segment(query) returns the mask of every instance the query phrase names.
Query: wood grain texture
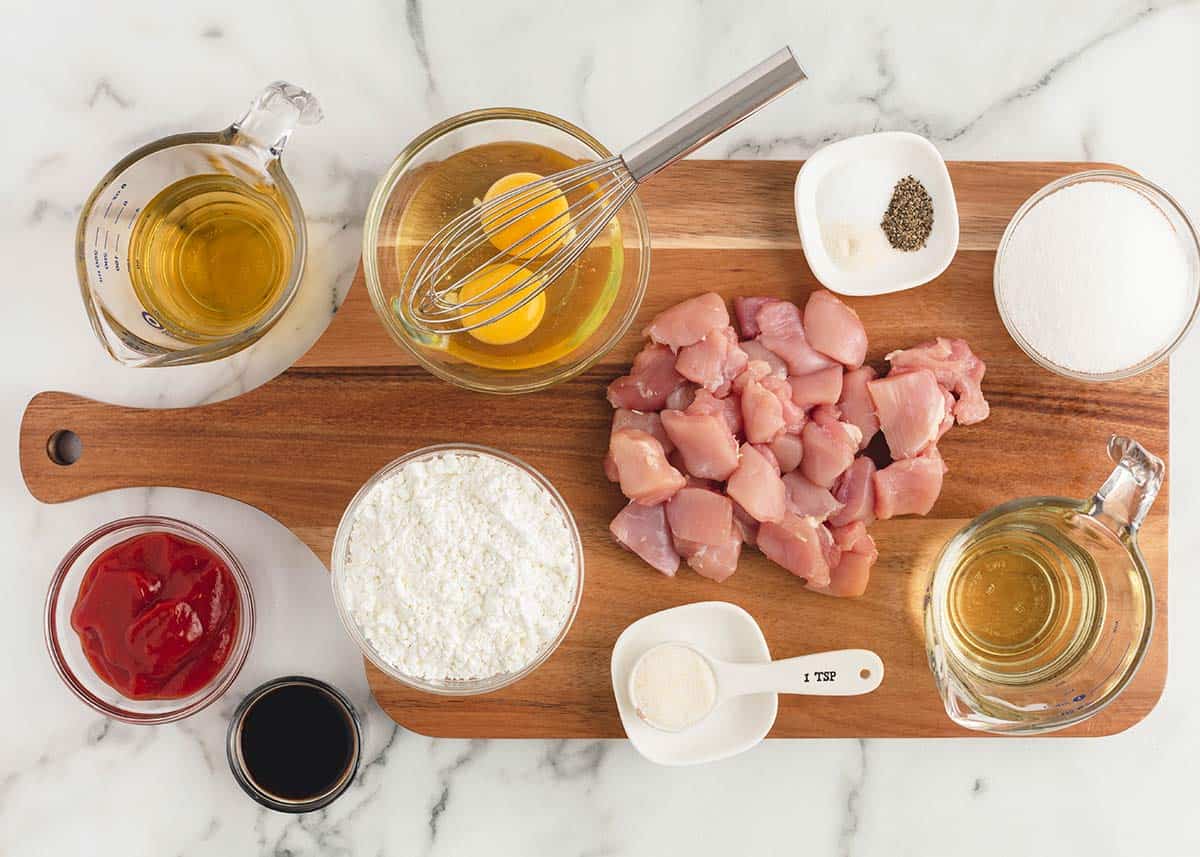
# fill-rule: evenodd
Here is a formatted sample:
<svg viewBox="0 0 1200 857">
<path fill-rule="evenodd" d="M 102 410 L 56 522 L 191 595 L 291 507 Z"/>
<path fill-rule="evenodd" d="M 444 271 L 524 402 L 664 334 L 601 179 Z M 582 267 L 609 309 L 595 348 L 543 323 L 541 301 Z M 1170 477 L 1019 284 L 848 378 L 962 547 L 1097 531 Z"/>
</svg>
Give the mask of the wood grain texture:
<svg viewBox="0 0 1200 857">
<path fill-rule="evenodd" d="M 685 571 L 675 580 L 664 578 L 613 543 L 606 526 L 624 501 L 599 469 L 611 414 L 602 390 L 642 345 L 637 329 L 661 308 L 709 288 L 725 295 L 764 293 L 802 300 L 816 285 L 796 241 L 790 201 L 796 162 L 696 162 L 669 171 L 643 192 L 655 241 L 650 290 L 634 330 L 597 367 L 549 391 L 520 397 L 490 397 L 453 388 L 422 372 L 389 339 L 375 317 L 359 277 L 327 333 L 295 367 L 256 391 L 200 409 L 164 411 L 126 409 L 51 391 L 36 396 L 25 411 L 20 440 L 21 465 L 30 491 L 42 501 L 58 502 L 120 487 L 167 485 L 215 492 L 249 503 L 275 516 L 327 561 L 334 529 L 348 500 L 372 472 L 406 451 L 435 442 L 470 441 L 504 448 L 546 473 L 574 510 L 586 548 L 586 587 L 578 618 L 562 647 L 534 675 L 498 693 L 458 700 L 411 692 L 367 666 L 377 700 L 400 724 L 426 734 L 460 737 L 621 737 L 610 685 L 608 656 L 619 631 L 648 612 L 698 600 L 723 599 L 742 605 L 760 621 L 776 658 L 840 647 L 871 647 L 886 661 L 887 677 L 878 692 L 858 700 L 782 697 L 774 737 L 966 736 L 946 718 L 925 662 L 920 608 L 932 561 L 945 540 L 972 517 L 1004 499 L 1033 494 L 1088 496 L 1111 470 L 1103 449 L 1110 432 L 1126 432 L 1166 459 L 1168 449 L 1168 373 L 1165 364 L 1136 379 L 1101 386 L 1070 382 L 1041 370 L 1015 347 L 1002 328 L 990 293 L 994 248 L 1010 215 L 1028 195 L 1048 181 L 1092 164 L 951 164 L 962 220 L 962 248 L 947 272 L 932 284 L 906 293 L 852 301 L 871 337 L 869 360 L 936 335 L 963 336 L 989 364 L 984 389 L 994 409 L 985 424 L 955 428 L 940 445 L 950 469 L 942 496 L 928 518 L 880 522 L 873 530 L 882 553 L 866 595 L 858 600 L 834 600 L 803 591 L 792 577 L 751 551 L 733 578 L 719 586 Z M 1139 721 L 1155 704 L 1166 680 L 1167 490 L 1163 491 L 1141 537 L 1155 583 L 1159 616 L 1149 655 L 1131 687 L 1098 716 L 1060 735 L 1104 735 Z M 64 427 L 80 434 L 84 456 L 70 468 L 54 465 L 46 455 L 47 438 Z"/>
</svg>

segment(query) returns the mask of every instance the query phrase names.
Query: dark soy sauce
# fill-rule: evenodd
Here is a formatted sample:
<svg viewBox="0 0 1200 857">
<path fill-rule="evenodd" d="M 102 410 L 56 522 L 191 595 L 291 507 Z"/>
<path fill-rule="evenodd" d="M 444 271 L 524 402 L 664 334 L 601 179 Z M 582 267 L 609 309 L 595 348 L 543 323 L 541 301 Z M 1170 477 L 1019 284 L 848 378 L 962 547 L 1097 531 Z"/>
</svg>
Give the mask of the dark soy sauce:
<svg viewBox="0 0 1200 857">
<path fill-rule="evenodd" d="M 347 786 L 357 767 L 359 752 L 359 731 L 349 705 L 337 691 L 312 679 L 285 679 L 267 684 L 246 699 L 244 711 L 234 719 L 235 739 L 231 756 L 235 775 L 253 798 L 273 808 L 288 811 L 306 811 L 326 805 Z"/>
</svg>

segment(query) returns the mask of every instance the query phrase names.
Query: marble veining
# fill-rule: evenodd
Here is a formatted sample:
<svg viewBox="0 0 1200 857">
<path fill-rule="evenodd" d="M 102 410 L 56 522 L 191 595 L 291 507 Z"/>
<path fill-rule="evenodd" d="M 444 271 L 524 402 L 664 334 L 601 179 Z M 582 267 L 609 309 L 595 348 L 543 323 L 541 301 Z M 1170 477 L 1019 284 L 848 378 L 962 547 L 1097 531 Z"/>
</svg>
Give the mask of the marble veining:
<svg viewBox="0 0 1200 857">
<path fill-rule="evenodd" d="M 123 491 L 58 506 L 42 506 L 28 497 L 13 453 L 23 404 L 39 390 L 62 389 L 149 408 L 191 406 L 235 396 L 273 377 L 309 348 L 338 308 L 359 260 L 362 221 L 373 187 L 401 147 L 427 126 L 461 110 L 507 104 L 547 110 L 577 122 L 617 150 L 787 40 L 811 77 L 802 89 L 701 151 L 703 157 L 800 158 L 829 141 L 877 129 L 912 130 L 932 138 L 948 158 L 1108 160 L 1138 169 L 1199 213 L 1200 4 L 1072 0 L 1053 4 L 736 2 L 729 0 L 657 0 L 606 4 L 380 2 L 265 4 L 213 0 L 199 8 L 120 3 L 71 8 L 42 3 L 7 9 L 0 54 L 10 120 L 0 140 L 0 246 L 9 297 L 0 363 L 0 439 L 11 452 L 0 467 L 0 539 L 9 561 L 0 609 L 0 674 L 8 703 L 0 712 L 0 855 L 535 855 L 748 854 L 865 855 L 1152 854 L 1158 857 L 1200 854 L 1189 798 L 1200 752 L 1193 723 L 1200 682 L 1190 660 L 1200 652 L 1200 580 L 1186 569 L 1200 547 L 1195 527 L 1200 451 L 1177 439 L 1172 454 L 1172 591 L 1170 680 L 1160 707 L 1128 733 L 1101 740 L 779 741 L 701 769 L 665 769 L 646 764 L 624 741 L 457 741 L 429 739 L 397 727 L 372 703 L 360 660 L 332 611 L 325 568 L 286 528 L 254 509 L 214 496 L 160 487 Z M 307 213 L 310 249 L 302 295 L 280 324 L 250 350 L 220 364 L 169 371 L 127 371 L 109 361 L 95 343 L 78 299 L 72 250 L 79 207 L 96 180 L 128 150 L 167 133 L 223 127 L 239 115 L 258 88 L 279 77 L 309 87 L 323 103 L 325 122 L 297 130 L 283 157 Z M 79 704 L 53 673 L 42 645 L 41 612 L 48 575 L 69 544 L 100 522 L 142 512 L 176 515 L 218 532 L 252 571 L 261 620 L 254 649 L 235 687 L 211 709 L 181 724 L 145 730 L 107 721 Z M 226 770 L 224 728 L 239 700 L 260 681 L 289 672 L 315 674 L 346 690 L 363 717 L 365 753 L 358 777 L 343 797 L 325 810 L 296 818 L 266 811 L 246 798 Z M 1200 418 L 1200 340 L 1193 337 L 1173 359 L 1173 421 L 1186 427 Z"/>
</svg>

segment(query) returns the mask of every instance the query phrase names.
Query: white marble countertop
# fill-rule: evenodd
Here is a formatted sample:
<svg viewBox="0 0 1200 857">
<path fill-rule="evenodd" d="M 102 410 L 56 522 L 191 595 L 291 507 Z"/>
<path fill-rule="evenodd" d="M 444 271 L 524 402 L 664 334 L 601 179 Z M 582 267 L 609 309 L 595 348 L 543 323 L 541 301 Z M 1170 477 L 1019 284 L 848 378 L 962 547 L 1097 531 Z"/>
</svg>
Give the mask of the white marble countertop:
<svg viewBox="0 0 1200 857">
<path fill-rule="evenodd" d="M 619 2 L 608 4 L 398 2 L 273 4 L 212 0 L 175 11 L 162 4 L 7 4 L 0 36 L 0 63 L 10 118 L 0 139 L 0 257 L 5 261 L 6 329 L 0 341 L 0 536 L 9 565 L 0 600 L 0 855 L 397 854 L 632 855 L 636 854 L 1001 855 L 1016 853 L 1189 855 L 1200 852 L 1191 799 L 1200 756 L 1194 708 L 1200 701 L 1199 579 L 1188 568 L 1200 545 L 1193 480 L 1200 479 L 1200 451 L 1174 433 L 1170 675 L 1164 699 L 1145 721 L 1120 736 L 1096 740 L 772 741 L 736 759 L 699 769 L 661 769 L 642 761 L 625 742 L 434 741 L 397 728 L 370 702 L 360 661 L 334 618 L 322 564 L 283 527 L 256 510 L 219 498 L 169 489 L 123 491 L 51 508 L 31 500 L 20 478 L 15 445 L 22 408 L 39 389 L 63 389 L 130 404 L 189 405 L 234 395 L 279 373 L 313 342 L 351 281 L 368 195 L 394 154 L 417 132 L 450 113 L 511 103 L 564 115 L 619 147 L 787 40 L 812 78 L 800 92 L 708 147 L 706 157 L 803 157 L 823 142 L 875 129 L 907 129 L 929 136 L 948 158 L 1105 160 L 1124 163 L 1164 185 L 1200 215 L 1200 5 L 1111 2 L 1011 3 Z M 79 206 L 97 179 L 129 149 L 172 131 L 217 128 L 235 118 L 260 86 L 279 77 L 307 86 L 322 99 L 326 121 L 296 133 L 284 158 L 308 213 L 311 248 L 303 298 L 265 341 L 234 360 L 198 370 L 124 370 L 107 359 L 92 337 L 78 298 L 71 244 Z M 139 729 L 105 721 L 76 701 L 51 669 L 42 642 L 42 604 L 50 571 L 69 545 L 99 522 L 143 511 L 176 515 L 215 530 L 257 572 L 263 631 L 236 688 L 219 704 L 180 725 Z M 369 752 L 352 790 L 325 811 L 298 818 L 270 813 L 244 797 L 227 770 L 221 746 L 226 719 L 241 693 L 268 677 L 291 671 L 314 673 L 346 689 L 367 714 Z M 1187 428 L 1200 418 L 1200 337 L 1193 336 L 1172 361 L 1173 423 Z M 303 639 L 282 630 L 302 617 Z"/>
</svg>

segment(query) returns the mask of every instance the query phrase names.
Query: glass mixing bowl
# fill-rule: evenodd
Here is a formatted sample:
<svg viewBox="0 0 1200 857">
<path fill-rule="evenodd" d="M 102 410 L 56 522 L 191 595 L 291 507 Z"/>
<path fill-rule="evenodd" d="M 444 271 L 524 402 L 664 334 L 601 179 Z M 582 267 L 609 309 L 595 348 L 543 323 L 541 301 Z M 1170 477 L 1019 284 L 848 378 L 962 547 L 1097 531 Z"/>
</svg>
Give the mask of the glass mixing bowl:
<svg viewBox="0 0 1200 857">
<path fill-rule="evenodd" d="M 999 243 L 993 270 L 994 295 L 1001 318 L 1009 334 L 1026 355 L 1039 365 L 1062 376 L 1082 381 L 1114 381 L 1141 374 L 1165 359 L 1185 338 L 1195 322 L 1200 304 L 1200 237 L 1181 206 L 1163 189 L 1137 175 L 1115 170 L 1091 170 L 1068 175 L 1046 185 L 1030 197 L 1014 214 Z M 1087 182 L 1108 182 L 1120 185 L 1139 193 L 1161 213 L 1177 236 L 1188 262 L 1192 302 L 1190 314 L 1176 335 L 1153 354 L 1129 367 L 1106 373 L 1089 373 L 1062 366 L 1040 353 L 1027 341 L 1010 316 L 1008 288 L 1010 284 L 1004 275 L 1004 260 L 1015 230 L 1024 217 L 1046 198 L 1065 188 Z M 1138 307 L 1130 305 L 1128 312 L 1130 323 L 1137 324 Z"/>
<path fill-rule="evenodd" d="M 410 204 L 437 165 L 456 154 L 478 146 L 503 142 L 533 143 L 553 150 L 579 162 L 607 159 L 612 154 L 594 138 L 568 122 L 545 113 L 517 108 L 498 108 L 468 112 L 449 118 L 420 135 L 400 153 L 376 188 L 368 209 L 364 231 L 363 255 L 366 283 L 375 311 L 393 339 L 434 375 L 468 389 L 506 395 L 540 390 L 580 373 L 607 353 L 630 327 L 639 309 L 649 280 L 650 238 L 645 212 L 635 194 L 616 216 L 623 253 L 614 253 L 600 299 L 612 303 L 599 321 L 570 351 L 542 366 L 519 369 L 499 369 L 474 365 L 445 350 L 439 339 L 405 325 L 395 305 L 405 270 L 425 239 L 458 211 L 447 212 L 432 221 L 432 228 L 415 227 Z"/>
<path fill-rule="evenodd" d="M 399 682 L 420 691 L 447 696 L 466 696 L 487 693 L 510 685 L 533 672 L 551 656 L 568 634 L 579 608 L 584 586 L 584 552 L 578 526 L 565 501 L 548 479 L 525 462 L 500 450 L 480 445 L 462 443 L 432 445 L 409 452 L 386 465 L 369 478 L 348 504 L 335 533 L 331 561 L 331 581 L 335 605 L 344 627 L 367 658 L 384 673 Z M 547 491 L 564 518 L 570 531 L 576 572 L 576 585 L 570 608 L 558 633 L 528 664 L 518 670 L 474 679 L 427 679 L 403 673 L 385 659 L 365 636 L 343 599 L 343 585 L 349 558 L 350 534 L 362 503 L 376 485 L 411 462 L 440 456 L 449 453 L 494 457 L 519 468 Z"/>
<path fill-rule="evenodd" d="M 67 686 L 85 703 L 108 717 L 133 724 L 159 724 L 183 719 L 203 709 L 217 699 L 232 685 L 245 661 L 251 646 L 255 621 L 254 601 L 249 578 L 241 564 L 225 545 L 205 530 L 176 519 L 158 516 L 140 516 L 119 519 L 98 528 L 85 536 L 69 550 L 54 574 L 47 597 L 45 613 L 45 638 L 52 662 Z M 223 561 L 235 580 L 239 606 L 239 624 L 237 640 L 224 665 L 208 684 L 190 696 L 177 699 L 129 699 L 100 679 L 93 670 L 71 625 L 71 615 L 82 580 L 89 566 L 101 553 L 119 543 L 136 536 L 156 532 L 164 532 L 202 545 Z"/>
</svg>

